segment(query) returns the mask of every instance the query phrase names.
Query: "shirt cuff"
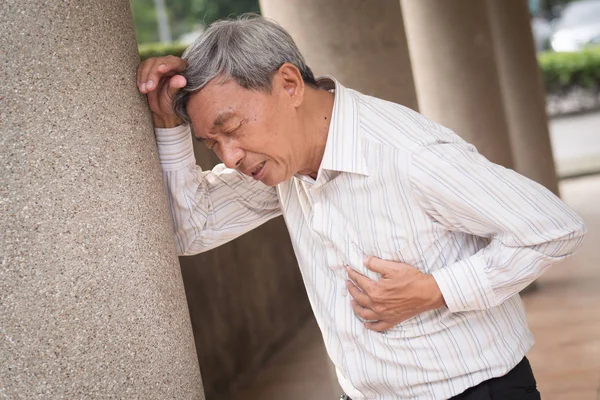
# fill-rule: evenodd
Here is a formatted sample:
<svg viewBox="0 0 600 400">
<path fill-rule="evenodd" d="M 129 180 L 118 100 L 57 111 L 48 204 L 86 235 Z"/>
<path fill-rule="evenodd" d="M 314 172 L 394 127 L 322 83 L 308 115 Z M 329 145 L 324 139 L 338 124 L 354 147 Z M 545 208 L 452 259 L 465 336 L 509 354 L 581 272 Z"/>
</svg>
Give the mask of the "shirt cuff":
<svg viewBox="0 0 600 400">
<path fill-rule="evenodd" d="M 155 133 L 158 151 L 159 159 L 161 166 L 164 171 L 175 170 L 183 168 L 191 164 L 196 164 L 194 155 L 193 146 L 190 128 L 188 125 L 181 125 L 174 128 L 155 128 Z"/>
<path fill-rule="evenodd" d="M 452 312 L 459 312 L 477 310 L 482 310 L 490 308 L 492 304 L 493 290 L 485 273 L 486 263 L 482 256 L 477 254 L 457 262 L 447 267 L 431 272 L 438 285 L 448 308 Z"/>
</svg>

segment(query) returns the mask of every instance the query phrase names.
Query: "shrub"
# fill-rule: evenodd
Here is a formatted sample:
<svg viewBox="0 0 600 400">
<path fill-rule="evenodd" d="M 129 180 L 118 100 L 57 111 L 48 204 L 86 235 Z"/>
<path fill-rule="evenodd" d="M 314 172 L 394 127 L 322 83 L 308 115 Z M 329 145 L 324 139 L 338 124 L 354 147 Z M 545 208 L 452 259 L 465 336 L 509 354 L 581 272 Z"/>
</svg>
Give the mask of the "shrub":
<svg viewBox="0 0 600 400">
<path fill-rule="evenodd" d="M 545 52 L 538 55 L 538 61 L 542 71 L 547 92 L 563 92 L 575 86 L 598 90 L 600 90 L 600 47 L 593 47 L 580 52 L 566 53 Z"/>
<path fill-rule="evenodd" d="M 144 60 L 151 57 L 156 57 L 170 55 L 174 55 L 180 57 L 183 53 L 187 46 L 187 45 L 180 44 L 175 42 L 170 44 L 154 43 L 145 43 L 138 46 L 139 51 L 141 60 Z"/>
</svg>

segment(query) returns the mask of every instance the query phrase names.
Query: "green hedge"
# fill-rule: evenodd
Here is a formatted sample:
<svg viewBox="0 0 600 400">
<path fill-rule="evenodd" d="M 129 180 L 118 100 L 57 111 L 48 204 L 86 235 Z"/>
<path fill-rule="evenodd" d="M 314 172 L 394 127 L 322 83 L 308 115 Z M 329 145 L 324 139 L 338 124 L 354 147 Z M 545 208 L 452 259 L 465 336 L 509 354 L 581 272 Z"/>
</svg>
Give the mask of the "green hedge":
<svg viewBox="0 0 600 400">
<path fill-rule="evenodd" d="M 139 51 L 141 60 L 144 60 L 151 57 L 156 57 L 168 55 L 172 55 L 181 56 L 186 48 L 188 46 L 176 43 L 172 44 L 150 43 L 146 43 L 138 46 Z"/>
<path fill-rule="evenodd" d="M 545 52 L 538 55 L 538 61 L 543 72 L 547 92 L 558 92 L 566 90 L 574 86 L 578 86 L 600 90 L 600 47 L 593 47 L 580 52 L 564 53 Z"/>
<path fill-rule="evenodd" d="M 544 78 L 546 89 L 550 92 L 559 92 L 567 90 L 574 86 L 580 86 L 600 90 L 600 46 L 575 53 L 565 53 L 545 52 L 538 55 L 538 59 Z M 166 45 L 149 43 L 151 44 L 143 44 L 139 46 L 140 55 L 142 60 L 147 58 L 172 54 L 178 56 L 182 54 L 186 47 L 180 44 Z"/>
</svg>

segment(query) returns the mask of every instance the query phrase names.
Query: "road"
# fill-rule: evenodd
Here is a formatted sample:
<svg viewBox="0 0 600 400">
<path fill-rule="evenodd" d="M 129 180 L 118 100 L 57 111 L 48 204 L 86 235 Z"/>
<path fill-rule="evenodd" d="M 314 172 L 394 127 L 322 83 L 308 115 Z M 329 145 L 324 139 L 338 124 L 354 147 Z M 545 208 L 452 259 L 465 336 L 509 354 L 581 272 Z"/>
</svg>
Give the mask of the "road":
<svg viewBox="0 0 600 400">
<path fill-rule="evenodd" d="M 552 119 L 549 124 L 551 140 L 556 167 L 559 177 L 565 177 L 600 172 L 600 112 L 592 113 L 558 118 Z"/>
</svg>

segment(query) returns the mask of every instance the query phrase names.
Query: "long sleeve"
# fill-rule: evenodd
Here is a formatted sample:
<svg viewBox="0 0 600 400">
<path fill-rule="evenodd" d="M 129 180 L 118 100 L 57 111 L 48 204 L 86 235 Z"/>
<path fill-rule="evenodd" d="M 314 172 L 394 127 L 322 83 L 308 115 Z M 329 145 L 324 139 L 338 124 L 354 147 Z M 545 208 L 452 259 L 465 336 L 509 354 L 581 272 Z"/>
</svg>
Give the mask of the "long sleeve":
<svg viewBox="0 0 600 400">
<path fill-rule="evenodd" d="M 236 238 L 282 213 L 275 187 L 269 187 L 221 164 L 210 171 L 203 171 L 195 162 L 191 134 L 188 126 L 183 125 L 176 128 L 166 129 L 155 129 L 159 156 L 171 214 L 178 251 L 180 255 L 191 255 L 209 250 Z"/>
<path fill-rule="evenodd" d="M 437 143 L 419 148 L 412 156 L 410 174 L 412 190 L 421 206 L 433 220 L 452 231 L 460 231 L 487 238 L 490 244 L 471 256 L 433 272 L 448 307 L 453 312 L 485 309 L 496 306 L 526 287 L 550 266 L 573 254 L 582 242 L 587 231 L 581 219 L 558 198 L 545 188 L 513 171 L 492 163 L 478 153 L 473 146 L 458 141 L 453 143 Z"/>
</svg>

